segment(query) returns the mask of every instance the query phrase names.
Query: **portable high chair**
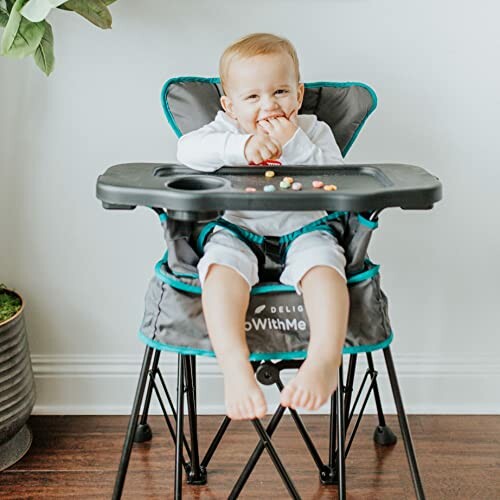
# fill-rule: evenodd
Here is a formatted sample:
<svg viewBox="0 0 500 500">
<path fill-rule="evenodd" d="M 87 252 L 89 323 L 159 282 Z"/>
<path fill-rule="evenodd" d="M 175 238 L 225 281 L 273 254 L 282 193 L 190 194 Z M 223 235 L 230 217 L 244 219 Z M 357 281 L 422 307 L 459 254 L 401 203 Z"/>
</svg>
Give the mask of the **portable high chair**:
<svg viewBox="0 0 500 500">
<path fill-rule="evenodd" d="M 298 192 L 264 192 L 262 188 L 269 180 L 264 177 L 265 167 L 224 167 L 210 176 L 176 164 L 123 164 L 109 168 L 97 181 L 97 195 L 106 209 L 132 209 L 138 206 L 150 207 L 158 214 L 165 233 L 167 252 L 157 264 L 146 297 L 145 312 L 139 335 L 146 348 L 112 498 L 120 498 L 133 443 L 150 439 L 152 435 L 147 421 L 152 392 L 157 395 L 176 448 L 174 488 L 175 498 L 181 498 L 183 468 L 189 484 L 206 484 L 210 461 L 231 420 L 226 416 L 202 459 L 198 447 L 196 356 L 214 356 L 203 318 L 200 298 L 201 290 L 196 268 L 205 243 L 216 226 L 222 225 L 260 253 L 259 284 L 253 287 L 245 325 L 252 363 L 259 383 L 284 388 L 279 374 L 284 369 L 299 368 L 306 355 L 309 335 L 308 322 L 300 296 L 290 287 L 277 283 L 282 264 L 280 254 L 289 242 L 304 232 L 320 229 L 333 232 L 345 250 L 350 301 L 349 325 L 344 351 L 349 360 L 345 382 L 342 365 L 339 370 L 339 387 L 330 400 L 329 455 L 323 462 L 297 411 L 288 409 L 318 469 L 320 482 L 337 485 L 340 499 L 346 496 L 345 461 L 369 397 L 374 396 L 379 422 L 373 438 L 380 445 L 393 445 L 397 438 L 386 424 L 380 398 L 372 352 L 383 350 L 416 496 L 419 500 L 425 497 L 390 349 L 393 334 L 389 321 L 386 297 L 380 288 L 379 267 L 368 259 L 367 250 L 373 230 L 377 228 L 380 211 L 391 206 L 409 209 L 430 209 L 441 197 L 441 183 L 420 167 L 398 164 L 323 166 L 280 166 L 277 181 L 286 174 L 302 181 L 304 189 Z M 377 102 L 372 88 L 360 83 L 315 82 L 307 84 L 301 113 L 313 114 L 330 125 L 343 155 L 347 153 Z M 168 121 L 178 136 L 211 122 L 220 108 L 221 85 L 219 79 L 183 77 L 167 81 L 162 90 L 162 103 Z M 228 223 L 220 217 L 226 209 L 269 210 L 327 210 L 327 216 L 293 233 L 280 238 L 262 237 Z M 260 441 L 228 497 L 237 498 L 264 449 L 268 452 L 291 496 L 300 499 L 298 491 L 283 465 L 271 439 L 285 411 L 280 405 L 265 428 L 259 418 L 252 421 Z M 162 351 L 176 352 L 178 356 L 177 401 L 174 405 L 158 365 Z M 368 367 L 353 403 L 353 390 L 357 359 L 361 353 L 367 356 Z M 313 178 L 338 185 L 336 192 L 319 191 L 309 187 Z M 183 423 L 185 397 L 189 413 L 190 444 L 184 434 Z M 164 392 L 170 408 L 170 418 L 159 390 Z M 244 187 L 252 183 L 258 190 L 253 193 L 245 192 Z M 348 442 L 345 435 L 352 424 L 352 430 Z"/>
</svg>

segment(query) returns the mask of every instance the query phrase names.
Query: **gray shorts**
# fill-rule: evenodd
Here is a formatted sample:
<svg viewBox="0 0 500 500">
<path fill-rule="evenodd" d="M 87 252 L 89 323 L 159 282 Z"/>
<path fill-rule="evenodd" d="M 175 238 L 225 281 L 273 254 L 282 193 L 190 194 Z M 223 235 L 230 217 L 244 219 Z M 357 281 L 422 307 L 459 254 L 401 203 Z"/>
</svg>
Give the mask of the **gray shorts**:
<svg viewBox="0 0 500 500">
<path fill-rule="evenodd" d="M 280 282 L 294 287 L 299 295 L 301 294 L 300 283 L 305 274 L 315 266 L 326 266 L 334 269 L 346 280 L 345 269 L 346 261 L 343 248 L 339 244 L 333 235 L 325 231 L 318 230 L 301 235 L 291 242 L 286 255 L 285 267 L 280 277 Z M 258 261 L 256 256 L 246 244 L 228 230 L 220 230 L 215 232 L 205 246 L 205 252 L 198 264 L 198 272 L 202 288 L 209 269 L 212 264 L 219 264 L 232 268 L 242 276 L 248 283 L 250 288 L 258 283 Z"/>
</svg>

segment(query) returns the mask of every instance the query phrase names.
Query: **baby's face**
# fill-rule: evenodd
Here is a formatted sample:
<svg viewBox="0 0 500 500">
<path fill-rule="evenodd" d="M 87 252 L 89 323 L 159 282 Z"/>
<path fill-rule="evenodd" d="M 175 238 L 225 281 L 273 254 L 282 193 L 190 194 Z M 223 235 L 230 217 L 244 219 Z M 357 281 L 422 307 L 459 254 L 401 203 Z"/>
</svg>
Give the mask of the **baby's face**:
<svg viewBox="0 0 500 500">
<path fill-rule="evenodd" d="M 254 134 L 264 132 L 259 127 L 259 121 L 282 116 L 289 118 L 296 111 L 298 111 L 302 103 L 304 88 L 303 84 L 298 83 L 292 59 L 287 53 L 278 54 L 260 55 L 245 59 L 236 58 L 230 63 L 226 87 L 226 96 L 221 97 L 221 103 L 225 111 L 234 119 L 245 132 Z"/>
</svg>

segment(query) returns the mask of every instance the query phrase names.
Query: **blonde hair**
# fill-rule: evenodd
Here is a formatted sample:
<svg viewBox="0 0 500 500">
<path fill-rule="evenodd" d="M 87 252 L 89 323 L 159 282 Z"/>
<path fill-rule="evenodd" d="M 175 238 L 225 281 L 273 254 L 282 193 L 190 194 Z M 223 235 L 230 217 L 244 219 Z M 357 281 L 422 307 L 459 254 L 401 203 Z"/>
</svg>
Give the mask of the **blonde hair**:
<svg viewBox="0 0 500 500">
<path fill-rule="evenodd" d="M 299 63 L 296 51 L 290 41 L 284 38 L 268 33 L 254 33 L 243 37 L 236 41 L 225 49 L 220 59 L 219 66 L 219 72 L 223 89 L 225 90 L 228 79 L 229 66 L 232 60 L 237 57 L 242 59 L 249 58 L 259 55 L 264 55 L 280 53 L 285 53 L 290 55 L 292 59 L 298 82 L 300 81 Z"/>
</svg>

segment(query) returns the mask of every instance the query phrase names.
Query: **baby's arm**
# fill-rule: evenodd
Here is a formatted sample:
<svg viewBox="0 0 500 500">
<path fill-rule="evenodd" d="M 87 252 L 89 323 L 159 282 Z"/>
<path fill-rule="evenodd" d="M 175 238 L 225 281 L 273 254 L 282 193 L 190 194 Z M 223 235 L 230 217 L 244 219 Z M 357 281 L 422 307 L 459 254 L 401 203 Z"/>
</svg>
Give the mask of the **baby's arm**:
<svg viewBox="0 0 500 500">
<path fill-rule="evenodd" d="M 343 158 L 334 136 L 329 126 L 325 123 L 315 119 L 316 120 L 307 134 L 300 126 L 293 136 L 283 147 L 282 158 L 283 164 L 293 165 L 302 164 L 311 164 L 321 165 L 330 164 L 334 165 L 339 164 L 344 164 Z"/>
<path fill-rule="evenodd" d="M 243 165 L 247 163 L 244 153 L 245 145 L 251 134 L 241 134 L 230 131 L 225 123 L 217 119 L 199 129 L 186 134 L 181 137 L 178 142 L 177 153 L 177 160 L 181 163 L 199 171 L 212 172 L 225 165 Z"/>
</svg>

